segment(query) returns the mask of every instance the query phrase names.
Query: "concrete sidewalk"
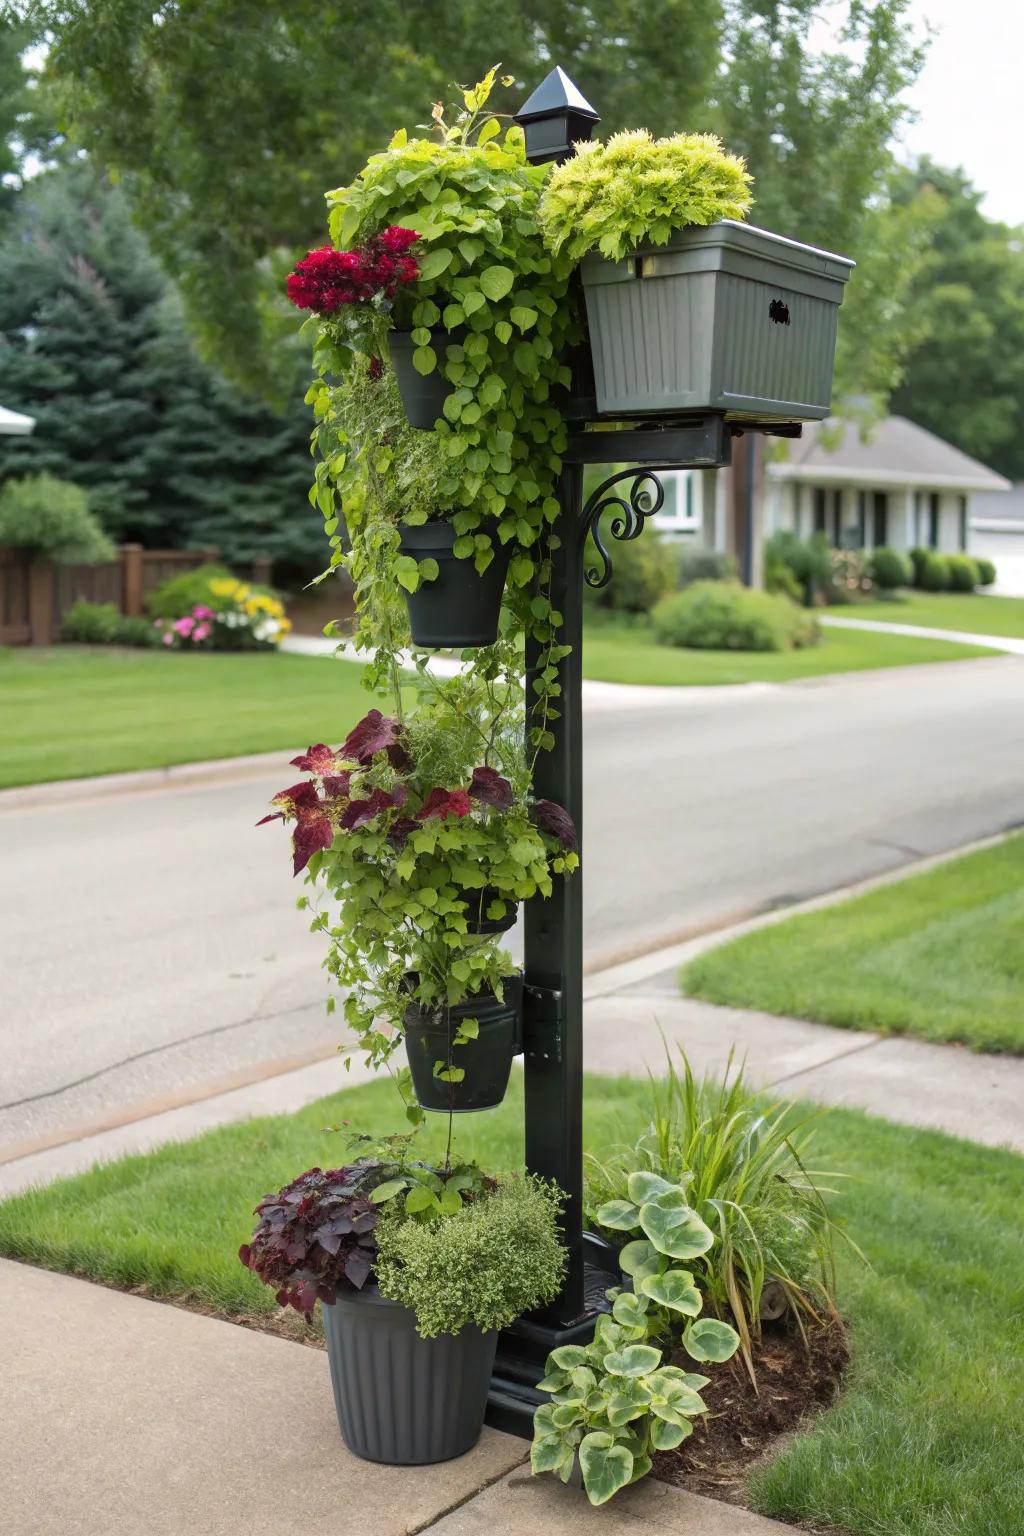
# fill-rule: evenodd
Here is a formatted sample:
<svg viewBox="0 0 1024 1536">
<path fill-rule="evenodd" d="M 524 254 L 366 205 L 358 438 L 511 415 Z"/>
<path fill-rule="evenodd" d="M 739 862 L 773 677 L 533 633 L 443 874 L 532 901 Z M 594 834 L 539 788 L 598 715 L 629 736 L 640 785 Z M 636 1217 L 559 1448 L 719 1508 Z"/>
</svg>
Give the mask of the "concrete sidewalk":
<svg viewBox="0 0 1024 1536">
<path fill-rule="evenodd" d="M 864 630 L 878 633 L 943 640 L 948 642 L 970 645 L 1014 655 L 1024 655 L 1024 638 L 983 634 L 925 626 L 902 624 L 895 622 L 829 615 L 820 617 L 820 622 L 827 627 Z"/>
<path fill-rule="evenodd" d="M 338 1432 L 325 1355 L 322 1351 L 49 1272 L 0 1260 L 0 1354 L 5 1364 L 0 1395 L 0 1500 L 4 1530 L 14 1536 L 307 1536 L 314 1530 L 337 1536 L 406 1536 L 432 1530 L 440 1536 L 610 1536 L 653 1528 L 672 1536 L 775 1536 L 793 1528 L 650 1481 L 594 1511 L 580 1491 L 528 1475 L 526 1442 L 486 1428 L 474 1451 L 452 1462 L 426 1467 L 380 1467 L 349 1455 Z"/>
</svg>

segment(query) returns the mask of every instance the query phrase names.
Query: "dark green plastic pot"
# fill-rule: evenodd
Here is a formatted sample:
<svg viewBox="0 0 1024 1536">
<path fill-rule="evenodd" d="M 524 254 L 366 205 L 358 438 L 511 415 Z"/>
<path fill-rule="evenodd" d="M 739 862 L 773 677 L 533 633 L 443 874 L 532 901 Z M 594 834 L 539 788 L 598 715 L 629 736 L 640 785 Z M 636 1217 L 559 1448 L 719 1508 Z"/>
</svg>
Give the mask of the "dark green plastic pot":
<svg viewBox="0 0 1024 1536">
<path fill-rule="evenodd" d="M 426 648 L 460 648 L 492 645 L 497 639 L 502 599 L 512 547 L 494 542 L 494 557 L 483 574 L 477 572 L 473 558 L 457 558 L 452 550 L 457 536 L 451 522 L 438 521 L 420 525 L 401 524 L 401 553 L 419 560 L 434 559 L 438 565 L 438 577 L 424 582 L 415 593 L 406 593 L 413 645 Z"/>
<path fill-rule="evenodd" d="M 348 1448 L 362 1459 L 392 1465 L 422 1465 L 445 1461 L 463 1454 L 475 1445 L 481 1434 L 498 1334 L 469 1326 L 458 1333 L 424 1340 L 416 1332 L 414 1312 L 382 1296 L 372 1282 L 359 1291 L 339 1292 L 335 1303 L 322 1305 L 324 1330 L 339 1427 Z"/>
<path fill-rule="evenodd" d="M 521 1046 L 522 977 L 516 976 L 505 979 L 503 1002 L 493 994 L 482 994 L 435 1014 L 427 1014 L 412 1004 L 405 1014 L 405 1046 L 416 1097 L 423 1110 L 444 1113 L 470 1113 L 497 1107 L 505 1096 L 513 1057 Z M 478 1038 L 459 1046 L 449 1046 L 457 1033 L 461 1019 L 476 1018 L 479 1028 Z M 435 1062 L 447 1062 L 450 1054 L 452 1065 L 464 1069 L 464 1078 L 455 1084 L 434 1076 Z"/>
<path fill-rule="evenodd" d="M 416 429 L 433 430 L 437 421 L 442 415 L 444 402 L 454 387 L 440 371 L 448 346 L 461 344 L 465 332 L 460 330 L 450 332 L 441 328 L 431 329 L 431 345 L 438 359 L 438 365 L 429 375 L 420 374 L 413 364 L 412 357 L 416 348 L 409 330 L 395 330 L 390 333 L 389 342 L 391 358 L 397 384 L 409 424 Z"/>
<path fill-rule="evenodd" d="M 459 898 L 467 904 L 466 918 L 468 931 L 477 934 L 494 934 L 508 931 L 515 926 L 518 914 L 518 903 L 511 901 L 495 888 L 486 886 L 480 890 L 459 890 Z M 504 902 L 507 911 L 503 918 L 493 919 L 486 916 L 487 907 L 496 900 Z"/>
</svg>

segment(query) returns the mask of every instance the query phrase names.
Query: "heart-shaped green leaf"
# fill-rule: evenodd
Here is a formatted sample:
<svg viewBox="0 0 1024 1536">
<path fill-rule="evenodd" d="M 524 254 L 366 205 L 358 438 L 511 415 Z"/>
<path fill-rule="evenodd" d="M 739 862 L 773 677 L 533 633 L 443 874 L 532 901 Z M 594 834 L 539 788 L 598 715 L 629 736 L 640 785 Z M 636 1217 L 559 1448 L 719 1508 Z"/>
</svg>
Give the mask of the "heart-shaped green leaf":
<svg viewBox="0 0 1024 1536">
<path fill-rule="evenodd" d="M 731 1358 L 739 1346 L 739 1336 L 731 1326 L 717 1319 L 703 1318 L 689 1324 L 683 1332 L 683 1344 L 688 1353 L 697 1361 L 721 1363 Z"/>
<path fill-rule="evenodd" d="M 604 1362 L 605 1370 L 614 1376 L 635 1377 L 645 1375 L 657 1368 L 661 1359 L 661 1352 L 652 1346 L 640 1344 L 630 1344 L 620 1351 L 614 1351 L 607 1356 Z"/>
<path fill-rule="evenodd" d="M 560 1466 L 565 1452 L 564 1443 L 560 1435 L 544 1435 L 534 1440 L 531 1450 L 531 1469 L 535 1476 L 547 1472 L 556 1472 Z"/>
<path fill-rule="evenodd" d="M 613 1305 L 612 1314 L 615 1320 L 627 1328 L 645 1327 L 648 1304 L 646 1299 L 631 1292 L 626 1292 L 617 1297 Z"/>
<path fill-rule="evenodd" d="M 592 1505 L 598 1506 L 606 1502 L 631 1481 L 635 1459 L 624 1446 L 615 1443 L 611 1434 L 598 1431 L 586 1435 L 581 1442 L 579 1449 L 580 1466 L 587 1495 Z"/>
<path fill-rule="evenodd" d="M 674 1259 L 691 1259 L 707 1252 L 714 1242 L 714 1235 L 693 1209 L 686 1206 L 680 1208 L 670 1207 L 660 1204 L 647 1203 L 640 1210 L 640 1226 L 660 1253 Z"/>
<path fill-rule="evenodd" d="M 619 1427 L 640 1416 L 644 1411 L 644 1405 L 636 1402 L 629 1396 L 623 1393 L 614 1393 L 607 1401 L 605 1405 L 605 1411 L 608 1423 L 614 1427 Z"/>
<path fill-rule="evenodd" d="M 513 271 L 507 267 L 499 265 L 486 268 L 480 275 L 480 286 L 489 300 L 496 301 L 504 297 L 511 289 L 515 280 Z"/>
<path fill-rule="evenodd" d="M 682 1190 L 678 1184 L 674 1184 L 655 1173 L 647 1171 L 636 1171 L 629 1176 L 627 1188 L 630 1200 L 638 1206 L 658 1200 L 662 1196 L 677 1192 L 682 1196 Z"/>
<path fill-rule="evenodd" d="M 642 1239 L 638 1239 L 625 1245 L 619 1255 L 619 1264 L 624 1274 L 632 1276 L 641 1266 L 658 1257 L 658 1251 L 651 1242 Z"/>
<path fill-rule="evenodd" d="M 560 1371 L 565 1372 L 588 1363 L 588 1352 L 585 1347 L 576 1345 L 565 1345 L 553 1350 L 549 1356 L 548 1365 L 553 1365 Z"/>
<path fill-rule="evenodd" d="M 656 1420 L 651 1426 L 650 1435 L 652 1447 L 660 1452 L 674 1449 L 686 1439 L 692 1432 L 692 1423 L 688 1420 L 678 1424 L 672 1424 L 662 1420 Z"/>
<path fill-rule="evenodd" d="M 628 1201 L 617 1199 L 604 1204 L 596 1211 L 596 1220 L 600 1225 L 613 1230 L 629 1231 L 638 1227 L 640 1214 L 639 1206 Z"/>
<path fill-rule="evenodd" d="M 538 1390 L 552 1393 L 561 1391 L 571 1383 L 568 1373 L 562 1370 L 549 1370 L 537 1384 Z M 550 1405 L 544 1405 L 536 1411 L 539 1413 L 549 1408 Z"/>
<path fill-rule="evenodd" d="M 640 1283 L 643 1294 L 657 1304 L 691 1318 L 699 1317 L 702 1307 L 702 1297 L 694 1282 L 692 1274 L 686 1270 L 670 1269 L 665 1274 L 649 1276 Z"/>
</svg>

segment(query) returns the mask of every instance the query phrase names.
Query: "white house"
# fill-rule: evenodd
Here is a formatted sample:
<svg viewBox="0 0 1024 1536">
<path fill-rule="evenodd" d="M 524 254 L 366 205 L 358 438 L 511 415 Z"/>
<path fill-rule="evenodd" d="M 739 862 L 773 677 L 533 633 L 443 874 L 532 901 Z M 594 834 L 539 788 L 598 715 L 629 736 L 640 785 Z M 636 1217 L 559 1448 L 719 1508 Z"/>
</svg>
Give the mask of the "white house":
<svg viewBox="0 0 1024 1536">
<path fill-rule="evenodd" d="M 30 435 L 35 427 L 35 419 L 26 415 L 8 410 L 0 406 L 0 435 Z"/>
<path fill-rule="evenodd" d="M 976 548 L 971 531 L 977 497 L 993 503 L 1011 489 L 1010 482 L 905 417 L 889 416 L 871 427 L 864 438 L 857 423 L 835 419 L 805 425 L 802 437 L 787 444 L 787 457 L 768 464 L 765 491 L 765 533 L 787 528 L 803 538 L 822 531 L 834 547 L 869 549 L 883 545 L 904 551 L 920 545 L 946 553 Z"/>
<path fill-rule="evenodd" d="M 982 494 L 972 500 L 970 522 L 970 548 L 972 553 L 990 559 L 997 567 L 997 580 L 993 590 L 996 594 L 1024 596 L 1024 481 L 1012 486 L 1009 494 Z"/>
</svg>

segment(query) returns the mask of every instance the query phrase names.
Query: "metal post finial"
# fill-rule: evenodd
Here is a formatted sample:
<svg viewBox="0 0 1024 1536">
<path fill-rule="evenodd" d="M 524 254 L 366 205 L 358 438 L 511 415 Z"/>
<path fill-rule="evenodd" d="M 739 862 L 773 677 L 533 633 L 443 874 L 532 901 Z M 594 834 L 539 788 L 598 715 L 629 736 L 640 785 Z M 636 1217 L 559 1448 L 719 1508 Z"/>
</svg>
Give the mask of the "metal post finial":
<svg viewBox="0 0 1024 1536">
<path fill-rule="evenodd" d="M 513 120 L 525 128 L 527 159 L 536 164 L 566 159 L 577 142 L 589 139 L 600 117 L 575 84 L 559 66 L 555 66 L 514 116 Z"/>
</svg>

